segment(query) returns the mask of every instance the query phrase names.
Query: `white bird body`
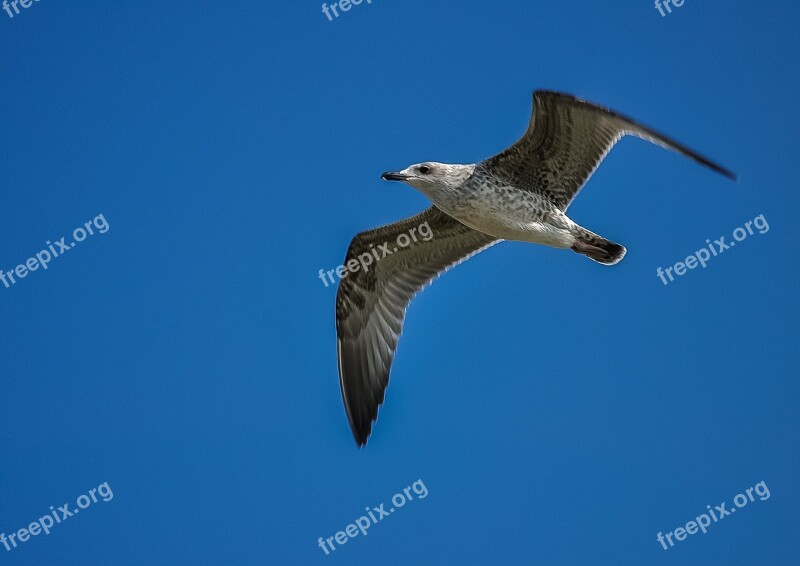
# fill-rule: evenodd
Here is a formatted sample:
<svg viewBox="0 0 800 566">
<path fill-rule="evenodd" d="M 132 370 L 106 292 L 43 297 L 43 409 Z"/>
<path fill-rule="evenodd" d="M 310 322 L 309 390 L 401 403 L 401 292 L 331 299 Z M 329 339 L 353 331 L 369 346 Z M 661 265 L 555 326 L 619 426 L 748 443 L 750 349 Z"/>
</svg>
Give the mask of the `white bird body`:
<svg viewBox="0 0 800 566">
<path fill-rule="evenodd" d="M 458 168 L 470 173 L 468 177 L 458 184 L 461 176 L 456 176 L 455 182 L 416 185 L 411 177 L 405 182 L 420 189 L 437 208 L 473 229 L 500 239 L 534 243 L 562 249 L 571 248 L 574 244 L 577 225 L 563 213 L 539 195 L 508 184 L 498 184 L 478 170 L 476 175 L 476 165 L 452 165 L 436 163 L 425 163 L 431 169 Z"/>
</svg>

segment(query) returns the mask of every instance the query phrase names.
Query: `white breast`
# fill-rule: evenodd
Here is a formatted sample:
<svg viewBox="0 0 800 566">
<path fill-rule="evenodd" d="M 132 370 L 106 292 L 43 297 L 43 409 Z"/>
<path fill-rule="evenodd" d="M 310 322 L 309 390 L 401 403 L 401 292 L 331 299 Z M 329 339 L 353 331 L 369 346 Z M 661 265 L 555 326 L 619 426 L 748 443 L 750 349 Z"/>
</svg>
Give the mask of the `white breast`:
<svg viewBox="0 0 800 566">
<path fill-rule="evenodd" d="M 502 239 L 538 243 L 559 248 L 570 248 L 575 239 L 569 229 L 573 223 L 567 217 L 538 195 L 512 187 L 476 186 L 438 194 L 432 199 L 436 206 L 471 228 Z"/>
</svg>

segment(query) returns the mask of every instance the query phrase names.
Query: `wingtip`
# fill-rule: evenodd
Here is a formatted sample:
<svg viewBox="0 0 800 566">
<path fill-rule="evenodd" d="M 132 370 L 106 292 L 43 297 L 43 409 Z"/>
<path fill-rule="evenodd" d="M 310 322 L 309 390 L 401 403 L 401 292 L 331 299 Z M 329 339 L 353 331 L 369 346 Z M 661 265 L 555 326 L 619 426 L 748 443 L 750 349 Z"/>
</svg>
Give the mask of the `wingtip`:
<svg viewBox="0 0 800 566">
<path fill-rule="evenodd" d="M 663 144 L 693 159 L 729 179 L 735 182 L 739 181 L 738 175 L 732 171 L 722 166 L 692 150 L 682 144 L 631 118 L 610 108 L 594 103 L 572 94 L 549 89 L 535 89 L 533 92 L 534 101 L 537 95 L 542 95 L 555 96 L 564 99 L 568 99 L 579 103 L 588 104 L 597 109 L 602 110 L 629 122 L 635 127 L 640 129 L 643 134 L 650 137 L 649 141 L 659 144 Z"/>
<path fill-rule="evenodd" d="M 357 434 L 354 431 L 354 437 L 355 443 L 356 443 L 359 450 L 366 447 L 369 436 L 369 434 L 365 435 L 361 435 Z"/>
<path fill-rule="evenodd" d="M 718 173 L 731 180 L 738 183 L 738 175 L 735 173 L 723 167 L 718 166 L 714 168 Z"/>
<path fill-rule="evenodd" d="M 360 419 L 351 419 L 350 422 L 351 433 L 356 444 L 359 450 L 366 446 L 370 436 L 371 436 L 372 426 L 375 421 L 373 419 L 369 419 L 365 422 Z M 351 416 L 348 412 L 349 419 Z"/>
<path fill-rule="evenodd" d="M 735 182 L 738 182 L 738 175 L 734 172 L 727 168 L 704 157 L 699 158 L 701 159 L 697 159 L 700 163 L 706 166 L 719 174 Z"/>
</svg>

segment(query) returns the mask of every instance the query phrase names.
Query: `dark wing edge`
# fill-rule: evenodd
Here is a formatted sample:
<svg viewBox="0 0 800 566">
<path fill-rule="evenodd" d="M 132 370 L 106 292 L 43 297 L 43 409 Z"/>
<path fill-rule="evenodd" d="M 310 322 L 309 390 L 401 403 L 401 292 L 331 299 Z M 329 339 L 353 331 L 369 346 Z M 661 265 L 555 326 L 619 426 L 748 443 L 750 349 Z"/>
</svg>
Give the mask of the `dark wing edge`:
<svg viewBox="0 0 800 566">
<path fill-rule="evenodd" d="M 732 180 L 737 178 L 733 172 L 671 138 L 625 115 L 571 95 L 552 91 L 541 90 L 533 92 L 533 108 L 531 118 L 525 134 L 509 148 L 482 163 L 485 168 L 496 175 L 506 178 L 526 189 L 540 188 L 561 208 L 565 209 L 619 139 L 626 135 L 632 135 L 681 154 Z"/>
<path fill-rule="evenodd" d="M 336 303 L 337 353 L 341 393 L 350 426 L 355 440 L 360 448 L 365 445 L 384 399 L 392 364 L 408 304 L 415 295 L 440 274 L 496 243 L 497 239 L 467 227 L 434 206 L 417 215 L 384 227 L 358 234 L 351 241 L 344 264 L 364 253 L 370 253 L 381 244 L 394 244 L 400 235 L 427 223 L 432 235 L 429 240 L 420 239 L 373 263 L 366 272 L 362 267 L 340 280 Z"/>
<path fill-rule="evenodd" d="M 603 106 L 598 105 L 571 95 L 548 91 L 538 91 L 534 94 L 534 98 L 539 94 L 553 95 L 563 98 L 570 99 L 573 103 L 599 111 L 618 120 L 624 127 L 621 135 L 632 135 L 683 155 L 700 164 L 732 180 L 737 181 L 737 174 L 674 139 L 628 116 Z"/>
</svg>

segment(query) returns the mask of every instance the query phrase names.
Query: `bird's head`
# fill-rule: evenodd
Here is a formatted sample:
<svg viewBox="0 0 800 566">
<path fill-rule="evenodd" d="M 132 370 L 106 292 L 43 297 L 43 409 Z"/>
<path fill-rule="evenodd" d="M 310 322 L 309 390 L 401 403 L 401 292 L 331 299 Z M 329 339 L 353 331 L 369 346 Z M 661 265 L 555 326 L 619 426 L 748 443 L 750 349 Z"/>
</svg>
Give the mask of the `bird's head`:
<svg viewBox="0 0 800 566">
<path fill-rule="evenodd" d="M 474 165 L 446 164 L 434 162 L 425 162 L 409 166 L 402 171 L 382 173 L 381 178 L 388 181 L 402 181 L 430 197 L 435 194 L 444 191 L 453 191 L 457 189 L 470 177 L 475 169 Z"/>
</svg>

